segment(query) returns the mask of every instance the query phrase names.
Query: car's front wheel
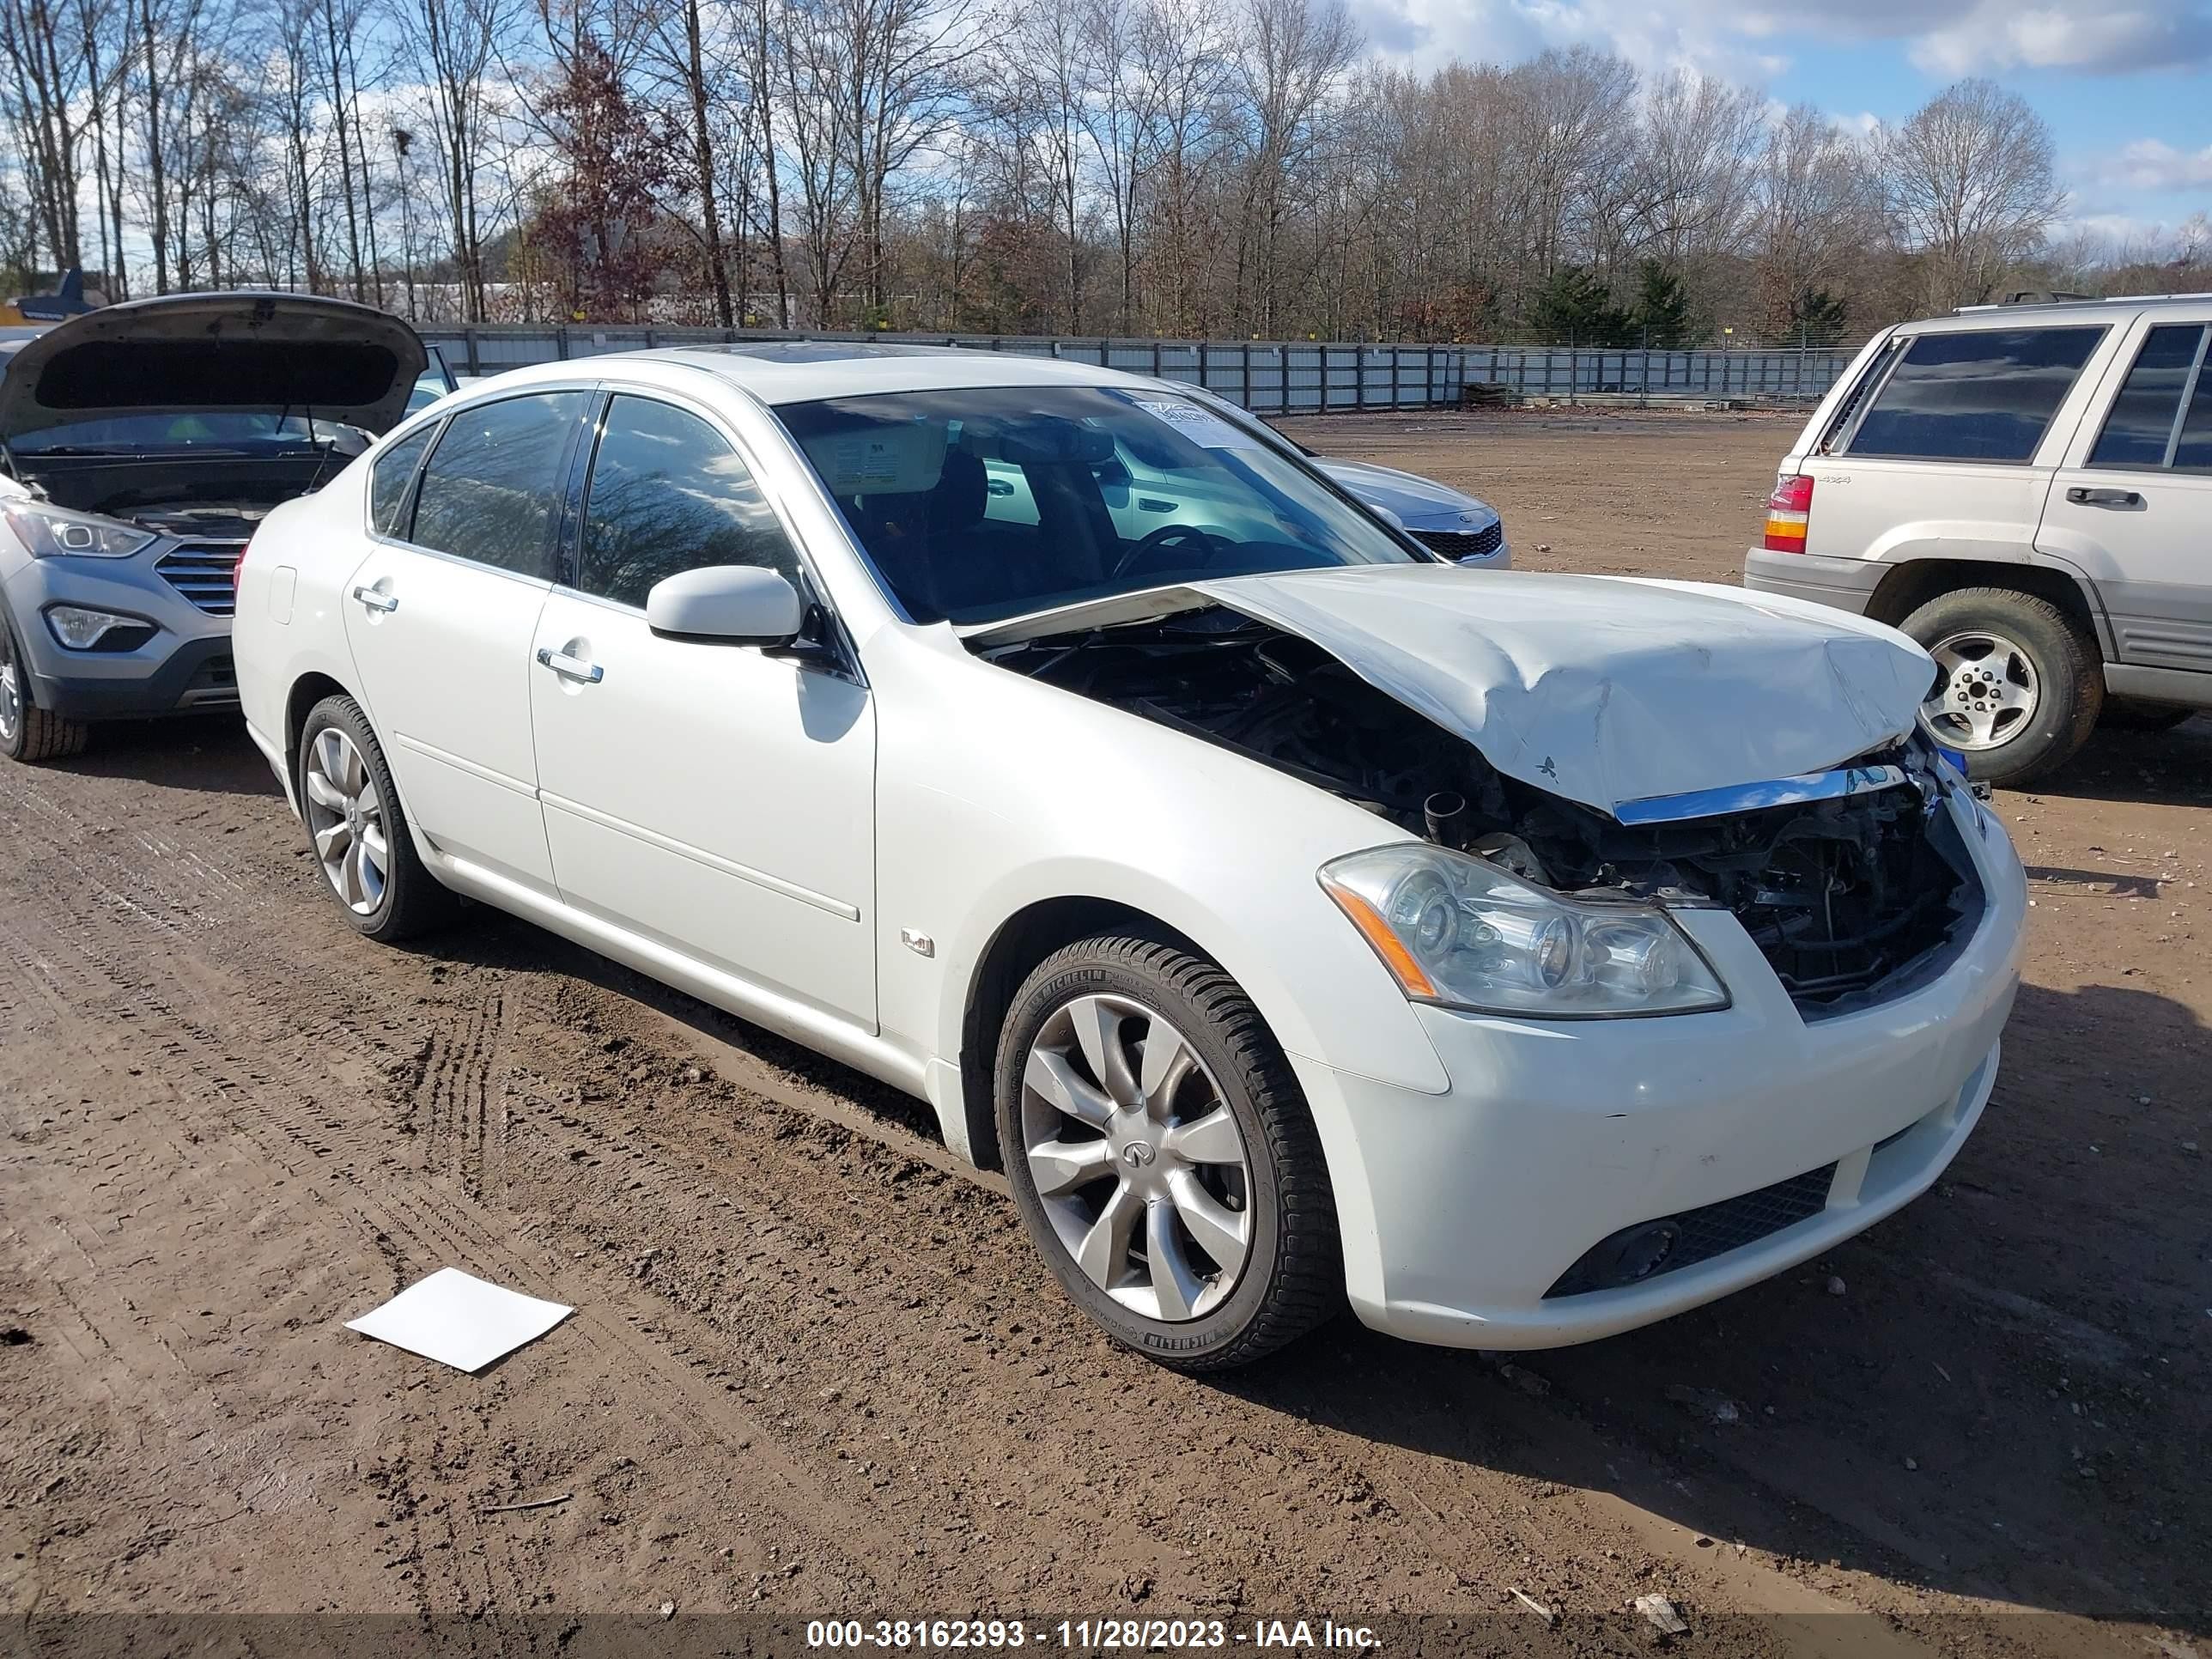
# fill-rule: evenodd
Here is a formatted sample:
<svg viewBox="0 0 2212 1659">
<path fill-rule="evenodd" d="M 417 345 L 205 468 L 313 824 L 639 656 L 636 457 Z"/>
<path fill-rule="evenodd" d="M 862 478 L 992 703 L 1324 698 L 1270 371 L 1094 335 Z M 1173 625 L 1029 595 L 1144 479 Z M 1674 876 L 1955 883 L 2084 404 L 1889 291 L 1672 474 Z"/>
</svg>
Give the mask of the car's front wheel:
<svg viewBox="0 0 2212 1659">
<path fill-rule="evenodd" d="M 82 753 L 88 741 L 89 729 L 82 723 L 63 720 L 35 704 L 31 693 L 27 669 L 18 651 L 8 621 L 0 616 L 0 753 L 18 762 L 36 763 Z"/>
<path fill-rule="evenodd" d="M 357 932 L 381 942 L 396 942 L 447 920 L 455 898 L 422 866 L 383 751 L 364 713 L 350 696 L 326 697 L 311 710 L 301 731 L 295 782 L 312 850 L 331 890 Z"/>
<path fill-rule="evenodd" d="M 1040 964 L 1020 988 L 1002 1031 L 996 1072 L 1000 1139 L 1023 1223 L 1071 1297 L 1115 1339 L 1164 1364 L 1190 1371 L 1226 1370 L 1261 1358 L 1326 1320 L 1342 1302 L 1342 1264 L 1332 1193 L 1317 1135 L 1296 1079 L 1249 1000 L 1219 967 L 1158 940 L 1131 936 L 1094 939 L 1066 947 Z"/>
</svg>

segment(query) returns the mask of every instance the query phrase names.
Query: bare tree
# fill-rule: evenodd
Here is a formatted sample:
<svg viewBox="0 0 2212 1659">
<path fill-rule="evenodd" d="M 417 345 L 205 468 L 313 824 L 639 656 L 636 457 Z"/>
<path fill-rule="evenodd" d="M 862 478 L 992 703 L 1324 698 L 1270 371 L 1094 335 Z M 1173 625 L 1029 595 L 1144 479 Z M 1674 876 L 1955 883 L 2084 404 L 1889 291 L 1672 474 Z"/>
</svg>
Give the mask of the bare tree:
<svg viewBox="0 0 2212 1659">
<path fill-rule="evenodd" d="M 731 101 L 732 88 L 726 67 L 711 49 L 701 0 L 671 0 L 653 21 L 650 52 L 661 80 L 679 99 L 688 165 L 684 173 L 697 209 L 697 225 L 685 224 L 697 238 L 716 324 L 726 328 L 734 325 L 735 313 L 723 228 L 720 150 L 726 140 L 714 110 Z"/>
<path fill-rule="evenodd" d="M 439 161 L 450 244 L 460 281 L 463 316 L 471 321 L 485 321 L 488 313 L 480 177 L 490 165 L 497 112 L 489 77 L 513 14 L 507 0 L 410 0 L 398 15 L 401 34 L 425 87 L 430 130 Z"/>
<path fill-rule="evenodd" d="M 984 82 L 986 100 L 994 106 L 1002 128 L 1034 149 L 1049 190 L 1065 284 L 1066 328 L 1080 333 L 1085 328 L 1083 210 L 1087 198 L 1085 161 L 1089 150 L 1089 12 L 1093 0 L 1018 0 L 994 20 L 991 30 L 999 45 L 992 56 L 996 71 Z"/>
<path fill-rule="evenodd" d="M 1818 108 L 1802 103 L 1787 111 L 1769 127 L 1754 174 L 1751 245 L 1759 314 L 1769 335 L 1782 336 L 1812 321 L 1808 314 L 1813 297 L 1842 287 L 1846 273 L 1871 240 L 1874 225 L 1866 176 L 1857 148 Z"/>
<path fill-rule="evenodd" d="M 2064 203 L 2056 179 L 2051 137 L 2045 124 L 2021 97 L 1984 79 L 1967 79 L 1944 89 L 1899 128 L 1881 135 L 1881 176 L 1893 240 L 1923 266 L 1923 299 L 1934 308 L 1988 301 L 2005 271 L 2036 251 Z"/>
<path fill-rule="evenodd" d="M 1158 311 L 1165 326 L 1177 332 L 1202 331 L 1212 325 L 1212 311 L 1201 297 L 1201 273 L 1207 258 L 1206 222 L 1224 155 L 1233 141 L 1225 105 L 1231 75 L 1218 15 L 1204 0 L 1147 0 L 1133 39 L 1138 74 L 1157 90 L 1157 157 L 1144 198 L 1152 252 L 1147 259 L 1164 290 Z"/>
<path fill-rule="evenodd" d="M 31 211 L 58 264 L 80 264 L 80 105 L 88 90 L 88 66 L 70 31 L 76 20 L 50 0 L 0 0 L 0 56 L 4 56 L 8 82 L 4 115 L 23 154 Z"/>
<path fill-rule="evenodd" d="M 763 216 L 757 228 L 768 246 L 776 303 L 777 326 L 789 328 L 791 286 L 785 252 L 781 158 L 776 134 L 775 100 L 783 84 L 783 41 L 778 27 L 781 0 L 745 0 L 743 41 L 744 73 L 751 94 L 745 129 L 749 148 L 757 132 L 763 185 L 761 207 Z"/>
<path fill-rule="evenodd" d="M 1648 89 L 1641 142 L 1630 165 L 1630 234 L 1638 254 L 1656 258 L 1676 270 L 1697 257 L 1735 252 L 1740 245 L 1752 198 L 1748 183 L 1761 149 L 1763 106 L 1757 91 L 1678 70 L 1662 76 Z"/>
<path fill-rule="evenodd" d="M 356 193 L 357 103 L 352 80 L 351 42 L 365 20 L 362 0 L 315 0 L 313 9 L 319 26 L 316 68 L 320 78 L 319 94 L 327 112 L 337 152 L 338 176 L 346 228 L 352 297 L 362 300 L 366 288 L 362 246 L 362 216 Z"/>
<path fill-rule="evenodd" d="M 1320 114 L 1359 50 L 1360 38 L 1339 0 L 1247 0 L 1240 24 L 1247 38 L 1236 62 L 1249 137 L 1242 249 L 1249 250 L 1253 318 L 1262 332 L 1279 332 L 1282 316 L 1284 220 L 1291 209 L 1300 169 L 1321 137 Z"/>
</svg>

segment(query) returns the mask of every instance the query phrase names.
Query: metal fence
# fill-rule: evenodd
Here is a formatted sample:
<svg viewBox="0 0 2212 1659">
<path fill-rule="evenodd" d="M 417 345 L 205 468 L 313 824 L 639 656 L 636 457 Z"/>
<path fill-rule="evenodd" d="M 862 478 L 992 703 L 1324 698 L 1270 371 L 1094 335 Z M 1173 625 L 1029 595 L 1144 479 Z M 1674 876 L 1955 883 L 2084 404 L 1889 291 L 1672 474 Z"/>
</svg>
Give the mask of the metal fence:
<svg viewBox="0 0 2212 1659">
<path fill-rule="evenodd" d="M 441 347 L 455 374 L 471 379 L 514 367 L 644 349 L 750 341 L 878 341 L 963 347 L 1101 365 L 1204 386 L 1261 415 L 1291 415 L 1457 404 L 1471 386 L 1494 386 L 1522 398 L 1814 399 L 1825 392 L 1853 354 L 1834 349 L 1670 350 L 1557 347 L 1237 342 L 991 336 L 811 334 L 644 326 L 479 327 L 422 326 L 423 337 Z"/>
</svg>

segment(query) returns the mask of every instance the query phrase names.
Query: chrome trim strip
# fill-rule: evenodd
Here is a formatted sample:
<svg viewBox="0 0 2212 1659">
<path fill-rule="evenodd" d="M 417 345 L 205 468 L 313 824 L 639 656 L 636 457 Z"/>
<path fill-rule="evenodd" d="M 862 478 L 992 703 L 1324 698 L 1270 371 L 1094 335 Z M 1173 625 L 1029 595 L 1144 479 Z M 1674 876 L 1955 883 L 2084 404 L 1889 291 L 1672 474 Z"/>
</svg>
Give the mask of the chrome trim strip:
<svg viewBox="0 0 2212 1659">
<path fill-rule="evenodd" d="M 1768 807 L 1843 798 L 1907 785 L 1911 780 L 1902 767 L 1884 764 L 1847 768 L 1748 784 L 1644 799 L 1617 805 L 1613 815 L 1620 823 L 1631 827 L 1721 816 Z"/>
</svg>

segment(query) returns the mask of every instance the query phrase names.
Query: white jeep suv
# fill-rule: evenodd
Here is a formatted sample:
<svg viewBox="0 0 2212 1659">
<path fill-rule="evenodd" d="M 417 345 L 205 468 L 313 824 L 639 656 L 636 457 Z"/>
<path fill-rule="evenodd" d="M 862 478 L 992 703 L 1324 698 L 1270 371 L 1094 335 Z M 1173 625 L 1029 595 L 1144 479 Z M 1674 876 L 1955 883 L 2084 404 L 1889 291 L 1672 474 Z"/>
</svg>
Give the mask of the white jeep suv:
<svg viewBox="0 0 2212 1659">
<path fill-rule="evenodd" d="M 1979 307 L 1887 330 L 1872 341 L 1823 402 L 1784 460 L 1768 509 L 1763 544 L 1747 554 L 1746 586 L 1833 605 L 1899 627 L 1929 650 L 1942 671 L 1923 708 L 1923 726 L 1978 778 L 2018 785 L 2062 763 L 2100 720 L 2162 729 L 2212 703 L 2212 373 L 2206 370 L 2212 295 Z"/>
</svg>

